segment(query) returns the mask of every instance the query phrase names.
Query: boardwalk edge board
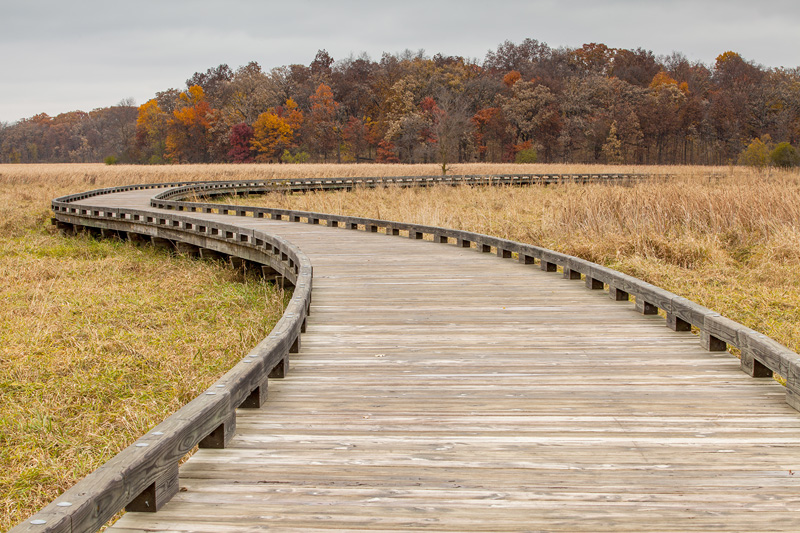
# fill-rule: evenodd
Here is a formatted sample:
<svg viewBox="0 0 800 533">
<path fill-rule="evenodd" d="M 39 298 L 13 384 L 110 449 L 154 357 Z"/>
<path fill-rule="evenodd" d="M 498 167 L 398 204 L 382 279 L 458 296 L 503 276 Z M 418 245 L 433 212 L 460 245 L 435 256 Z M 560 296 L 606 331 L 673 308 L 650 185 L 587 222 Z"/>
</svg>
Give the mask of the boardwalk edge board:
<svg viewBox="0 0 800 533">
<path fill-rule="evenodd" d="M 560 272 L 565 279 L 584 280 L 587 289 L 606 289 L 613 300 L 626 301 L 634 296 L 637 310 L 644 314 L 666 313 L 666 325 L 677 332 L 698 328 L 702 346 L 709 351 L 724 351 L 728 345 L 741 349 L 741 369 L 753 377 L 771 377 L 774 371 L 786 379 L 786 401 L 800 411 L 800 368 L 797 354 L 769 338 L 689 300 L 638 279 L 588 261 L 539 247 L 466 231 L 375 219 L 289 210 L 184 201 L 190 198 L 235 194 L 386 186 L 425 186 L 433 184 L 512 185 L 601 182 L 626 183 L 649 177 L 637 174 L 575 175 L 542 175 L 311 179 L 214 182 L 181 182 L 105 188 L 53 199 L 53 223 L 68 234 L 83 230 L 173 247 L 196 254 L 236 258 L 262 268 L 265 274 L 295 286 L 293 297 L 273 331 L 215 384 L 27 520 L 13 528 L 10 533 L 27 531 L 80 532 L 97 531 L 120 510 L 155 512 L 178 491 L 178 461 L 195 446 L 224 447 L 235 431 L 236 407 L 259 408 L 266 397 L 267 379 L 286 375 L 290 353 L 297 352 L 312 298 L 312 266 L 306 255 L 293 244 L 277 236 L 228 224 L 197 220 L 190 213 L 199 212 L 303 222 L 418 239 L 432 237 L 434 241 L 514 259 L 549 272 Z M 149 189 L 165 191 L 152 197 L 151 207 L 175 211 L 171 213 L 81 205 L 74 202 L 110 193 Z"/>
</svg>

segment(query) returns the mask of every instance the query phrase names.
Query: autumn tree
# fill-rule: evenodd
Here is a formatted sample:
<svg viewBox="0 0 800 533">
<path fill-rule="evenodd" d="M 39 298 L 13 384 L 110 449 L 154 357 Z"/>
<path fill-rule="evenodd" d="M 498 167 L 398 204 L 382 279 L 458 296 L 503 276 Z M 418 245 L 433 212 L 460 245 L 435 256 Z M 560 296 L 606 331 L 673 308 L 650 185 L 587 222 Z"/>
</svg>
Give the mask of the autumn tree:
<svg viewBox="0 0 800 533">
<path fill-rule="evenodd" d="M 331 74 L 331 87 L 335 99 L 344 109 L 346 116 L 351 117 L 377 116 L 379 111 L 379 104 L 374 79 L 379 67 L 375 62 L 371 61 L 365 53 L 357 58 L 350 58 L 337 62 L 333 67 Z"/>
<path fill-rule="evenodd" d="M 771 151 L 769 155 L 771 163 L 777 167 L 786 169 L 800 166 L 800 153 L 789 142 L 781 142 Z"/>
<path fill-rule="evenodd" d="M 616 51 L 616 50 L 601 43 L 590 43 L 584 45 L 580 48 L 574 50 L 571 55 L 573 63 L 581 73 L 588 75 L 594 74 L 605 75 L 611 71 Z"/>
<path fill-rule="evenodd" d="M 165 142 L 167 159 L 171 162 L 182 163 L 193 163 L 210 162 L 209 148 L 211 141 L 209 130 L 217 118 L 214 111 L 206 100 L 203 89 L 199 86 L 195 85 L 179 95 L 180 102 L 167 123 L 167 134 Z"/>
<path fill-rule="evenodd" d="M 229 95 L 225 105 L 222 109 L 223 113 L 230 122 L 237 123 L 243 122 L 252 125 L 260 114 L 278 106 L 290 96 L 284 92 L 282 73 L 278 70 L 268 74 L 263 72 L 258 62 L 251 62 L 236 70 L 228 86 Z"/>
<path fill-rule="evenodd" d="M 186 87 L 190 88 L 194 86 L 198 86 L 202 88 L 206 99 L 212 107 L 220 109 L 225 106 L 230 95 L 231 91 L 230 83 L 234 77 L 234 73 L 227 64 L 221 64 L 214 68 L 209 68 L 205 73 L 195 72 L 186 82 Z"/>
<path fill-rule="evenodd" d="M 487 107 L 477 111 L 471 119 L 474 125 L 474 143 L 477 150 L 478 160 L 482 162 L 501 162 L 510 158 L 513 141 L 508 135 L 509 125 L 499 107 Z"/>
<path fill-rule="evenodd" d="M 506 73 L 512 71 L 517 71 L 527 79 L 540 75 L 542 66 L 552 58 L 552 50 L 546 43 L 542 43 L 534 39 L 526 38 L 522 43 L 516 44 L 508 40 L 498 46 L 497 50 L 487 52 L 482 68 L 500 73 Z"/>
<path fill-rule="evenodd" d="M 621 49 L 617 49 L 614 54 L 610 68 L 609 75 L 637 86 L 646 87 L 650 84 L 653 78 L 662 68 L 656 60 L 652 52 L 641 48 L 635 50 Z"/>
<path fill-rule="evenodd" d="M 167 128 L 169 119 L 169 115 L 162 110 L 156 99 L 152 99 L 140 106 L 139 105 L 136 123 L 136 132 L 137 144 L 143 152 L 142 160 L 152 164 L 163 163 L 165 154 L 166 146 Z"/>
<path fill-rule="evenodd" d="M 369 156 L 364 157 L 364 154 L 369 152 L 372 146 L 377 143 L 372 132 L 373 128 L 373 123 L 369 117 L 363 119 L 356 117 L 350 117 L 344 127 L 342 133 L 346 152 L 349 160 L 353 160 L 357 162 L 363 159 L 369 159 Z"/>
<path fill-rule="evenodd" d="M 687 102 L 688 84 L 680 83 L 664 71 L 660 71 L 651 82 L 645 98 L 639 107 L 642 121 L 645 140 L 655 148 L 655 162 L 661 163 L 674 158 L 681 132 L 682 121 L 681 119 L 682 111 Z"/>
<path fill-rule="evenodd" d="M 617 123 L 612 121 L 606 141 L 603 145 L 602 151 L 608 164 L 619 164 L 623 162 L 623 156 L 622 143 L 617 134 Z"/>
<path fill-rule="evenodd" d="M 560 116 L 557 97 L 547 86 L 533 82 L 518 81 L 513 87 L 513 96 L 500 98 L 502 112 L 516 132 L 518 142 L 532 141 L 536 148 L 541 148 L 549 159 L 555 148 L 555 143 L 558 137 L 560 128 Z"/>
<path fill-rule="evenodd" d="M 250 145 L 257 153 L 256 159 L 260 161 L 278 162 L 283 152 L 295 147 L 295 141 L 303 122 L 303 116 L 295 102 L 289 98 L 284 106 L 273 109 L 261 114 L 253 125 L 253 134 Z"/>
<path fill-rule="evenodd" d="M 334 99 L 332 91 L 328 85 L 321 83 L 310 98 L 311 108 L 309 119 L 309 126 L 311 133 L 311 141 L 317 152 L 322 156 L 323 160 L 327 161 L 329 155 L 333 150 L 337 150 L 337 160 L 341 161 L 338 152 L 341 129 L 339 125 L 338 114 L 339 105 Z"/>
<path fill-rule="evenodd" d="M 253 126 L 254 132 L 251 142 L 252 147 L 258 152 L 257 160 L 273 162 L 277 160 L 284 150 L 289 148 L 292 144 L 294 133 L 288 123 L 274 111 L 269 111 L 260 115 Z"/>
<path fill-rule="evenodd" d="M 251 144 L 254 134 L 254 128 L 245 123 L 241 123 L 232 127 L 229 134 L 229 149 L 227 155 L 229 161 L 236 163 L 247 163 L 254 160 L 253 146 Z"/>
<path fill-rule="evenodd" d="M 771 139 L 767 135 L 763 138 L 759 138 L 753 139 L 745 149 L 739 154 L 738 161 L 740 165 L 762 168 L 766 167 L 770 162 Z"/>
<path fill-rule="evenodd" d="M 520 71 L 512 70 L 506 74 L 503 78 L 503 82 L 508 88 L 512 88 L 516 82 L 522 78 Z"/>
<path fill-rule="evenodd" d="M 435 150 L 442 172 L 445 176 L 451 163 L 460 159 L 460 151 L 463 145 L 468 142 L 472 128 L 472 124 L 469 119 L 468 108 L 462 96 L 443 90 L 439 95 L 438 102 L 430 97 L 424 98 L 421 107 L 423 112 L 430 124 L 429 142 L 435 145 Z"/>
<path fill-rule="evenodd" d="M 398 163 L 399 159 L 396 153 L 396 148 L 393 143 L 384 139 L 379 142 L 377 149 L 376 162 L 381 163 Z"/>
</svg>

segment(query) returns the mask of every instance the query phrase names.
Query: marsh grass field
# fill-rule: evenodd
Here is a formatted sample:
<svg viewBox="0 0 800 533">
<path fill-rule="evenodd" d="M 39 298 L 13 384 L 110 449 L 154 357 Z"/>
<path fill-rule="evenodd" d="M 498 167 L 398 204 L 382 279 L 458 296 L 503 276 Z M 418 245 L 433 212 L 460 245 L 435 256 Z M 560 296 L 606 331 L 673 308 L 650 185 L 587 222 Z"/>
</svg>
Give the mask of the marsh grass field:
<svg viewBox="0 0 800 533">
<path fill-rule="evenodd" d="M 193 397 L 266 335 L 280 314 L 287 296 L 224 265 L 192 259 L 112 240 L 96 241 L 86 236 L 62 237 L 50 225 L 49 200 L 65 194 L 114 185 L 169 181 L 438 174 L 437 165 L 193 165 L 179 166 L 1 165 L 0 170 L 0 274 L 2 278 L 0 320 L 0 529 L 6 529 L 30 514 Z M 797 351 L 800 340 L 800 174 L 726 167 L 605 167 L 565 165 L 474 165 L 455 165 L 451 174 L 622 172 L 670 174 L 670 178 L 624 186 L 602 184 L 488 188 L 478 187 L 386 188 L 226 199 L 231 202 L 380 218 L 465 229 L 531 243 L 586 258 L 636 276 L 698 302 L 770 336 Z"/>
</svg>

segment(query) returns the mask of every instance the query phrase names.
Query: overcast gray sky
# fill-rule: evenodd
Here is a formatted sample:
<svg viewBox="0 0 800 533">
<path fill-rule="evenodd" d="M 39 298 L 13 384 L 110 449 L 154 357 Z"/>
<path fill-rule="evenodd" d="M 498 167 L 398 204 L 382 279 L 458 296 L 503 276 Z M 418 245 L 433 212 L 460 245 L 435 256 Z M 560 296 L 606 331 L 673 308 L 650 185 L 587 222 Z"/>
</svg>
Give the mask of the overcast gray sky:
<svg viewBox="0 0 800 533">
<path fill-rule="evenodd" d="M 390 2 L 355 0 L 320 1 L 316 0 L 273 1 L 143 0 L 128 3 L 115 0 L 0 0 L 0 121 L 11 122 L 42 112 L 52 115 L 77 109 L 86 110 L 113 105 L 130 96 L 140 105 L 159 91 L 172 87 L 181 88 L 192 74 L 226 62 L 232 69 L 255 60 L 265 69 L 293 63 L 308 64 L 322 47 L 336 60 L 365 52 L 377 60 L 382 52 L 424 49 L 427 55 L 438 53 L 481 59 L 504 40 L 520 42 L 528 36 L 553 46 L 577 47 L 593 41 L 619 48 L 647 48 L 657 55 L 680 51 L 691 59 L 711 63 L 719 53 L 733 49 L 745 58 L 770 67 L 800 67 L 800 0 L 761 2 L 734 0 L 532 0 L 521 2 L 502 0 L 408 0 Z"/>
</svg>

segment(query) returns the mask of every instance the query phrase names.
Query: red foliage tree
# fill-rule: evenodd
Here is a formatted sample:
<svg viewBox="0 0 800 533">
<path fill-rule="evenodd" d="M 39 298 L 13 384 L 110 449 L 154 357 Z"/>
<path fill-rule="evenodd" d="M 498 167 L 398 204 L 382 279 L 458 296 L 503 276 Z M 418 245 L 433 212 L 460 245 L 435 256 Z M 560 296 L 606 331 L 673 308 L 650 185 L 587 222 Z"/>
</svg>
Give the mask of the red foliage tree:
<svg viewBox="0 0 800 533">
<path fill-rule="evenodd" d="M 250 142 L 252 140 L 254 132 L 253 128 L 245 123 L 241 123 L 236 125 L 230 130 L 229 139 L 230 148 L 227 155 L 230 161 L 236 163 L 246 163 L 254 161 L 254 157 Z"/>
</svg>

